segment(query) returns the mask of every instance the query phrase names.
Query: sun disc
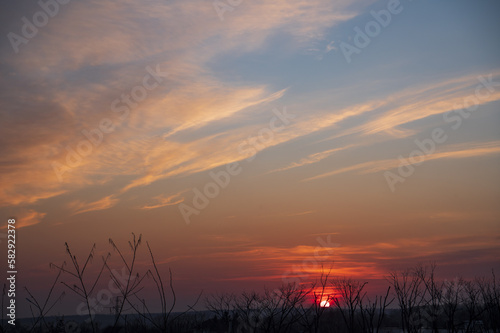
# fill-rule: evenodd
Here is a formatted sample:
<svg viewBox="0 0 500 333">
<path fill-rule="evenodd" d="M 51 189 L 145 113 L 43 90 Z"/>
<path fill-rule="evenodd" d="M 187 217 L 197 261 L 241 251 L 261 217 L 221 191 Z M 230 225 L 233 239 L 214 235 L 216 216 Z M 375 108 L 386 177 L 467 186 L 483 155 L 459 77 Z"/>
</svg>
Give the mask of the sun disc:
<svg viewBox="0 0 500 333">
<path fill-rule="evenodd" d="M 323 307 L 330 307 L 330 303 L 326 300 L 324 300 L 320 302 L 320 306 Z"/>
</svg>

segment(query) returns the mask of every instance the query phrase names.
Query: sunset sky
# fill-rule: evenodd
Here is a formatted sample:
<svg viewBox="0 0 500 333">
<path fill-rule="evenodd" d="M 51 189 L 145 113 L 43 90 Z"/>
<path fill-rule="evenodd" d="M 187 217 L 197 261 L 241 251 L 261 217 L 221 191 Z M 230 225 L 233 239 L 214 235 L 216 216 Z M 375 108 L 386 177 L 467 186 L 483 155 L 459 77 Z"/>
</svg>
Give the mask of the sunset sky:
<svg viewBox="0 0 500 333">
<path fill-rule="evenodd" d="M 293 277 L 304 283 L 312 281 L 321 264 L 333 267 L 332 274 L 370 281 L 372 286 L 382 285 L 387 272 L 434 260 L 443 279 L 488 274 L 492 268 L 500 269 L 500 42 L 499 1 L 362 0 L 251 0 L 144 0 L 3 1 L 0 13 L 0 128 L 0 204 L 2 252 L 6 253 L 5 228 L 9 217 L 17 218 L 18 287 L 25 286 L 43 295 L 56 273 L 48 265 L 65 261 L 65 241 L 81 259 L 96 242 L 98 258 L 111 250 L 108 237 L 124 249 L 133 232 L 149 242 L 164 275 L 172 268 L 181 305 L 191 302 L 201 292 L 249 290 L 278 285 Z M 143 245 L 139 266 L 148 267 L 147 249 Z M 74 305 L 57 311 L 75 314 Z"/>
</svg>

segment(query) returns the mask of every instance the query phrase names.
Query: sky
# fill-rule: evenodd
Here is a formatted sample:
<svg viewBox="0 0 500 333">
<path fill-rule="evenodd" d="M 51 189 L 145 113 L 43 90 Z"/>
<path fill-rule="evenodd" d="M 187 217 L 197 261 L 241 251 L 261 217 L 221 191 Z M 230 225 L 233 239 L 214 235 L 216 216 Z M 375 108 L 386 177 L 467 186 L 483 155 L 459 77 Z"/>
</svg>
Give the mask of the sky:
<svg viewBox="0 0 500 333">
<path fill-rule="evenodd" d="M 390 271 L 407 268 L 420 262 L 436 262 L 442 278 L 471 277 L 499 269 L 500 239 L 500 45 L 498 41 L 500 4 L 495 0 L 475 1 L 386 0 L 380 1 L 264 0 L 154 0 L 146 1 L 26 0 L 3 2 L 0 14 L 0 171 L 0 241 L 6 254 L 7 219 L 16 218 L 17 288 L 27 287 L 37 295 L 45 295 L 57 272 L 48 265 L 66 260 L 65 241 L 79 258 L 84 258 L 95 242 L 97 248 L 91 269 L 99 269 L 100 257 L 111 251 L 116 269 L 121 267 L 107 240 L 111 238 L 124 252 L 133 232 L 143 238 L 138 267 L 144 270 L 151 266 L 145 244 L 148 240 L 164 278 L 172 270 L 181 307 L 193 301 L 199 293 L 251 290 L 293 281 L 309 284 L 324 267 L 331 267 L 334 276 L 352 276 L 378 288 Z M 68 296 L 56 311 L 73 314 L 78 311 Z"/>
</svg>

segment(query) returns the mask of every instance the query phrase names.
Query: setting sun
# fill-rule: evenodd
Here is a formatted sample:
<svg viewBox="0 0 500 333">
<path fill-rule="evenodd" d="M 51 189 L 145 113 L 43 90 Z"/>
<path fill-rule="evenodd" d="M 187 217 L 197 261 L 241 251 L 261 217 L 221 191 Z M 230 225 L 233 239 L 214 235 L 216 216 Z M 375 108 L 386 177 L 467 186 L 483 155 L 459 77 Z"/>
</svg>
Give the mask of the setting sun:
<svg viewBox="0 0 500 333">
<path fill-rule="evenodd" d="M 328 300 L 324 300 L 320 302 L 320 306 L 323 307 L 330 307 L 330 302 Z"/>
</svg>

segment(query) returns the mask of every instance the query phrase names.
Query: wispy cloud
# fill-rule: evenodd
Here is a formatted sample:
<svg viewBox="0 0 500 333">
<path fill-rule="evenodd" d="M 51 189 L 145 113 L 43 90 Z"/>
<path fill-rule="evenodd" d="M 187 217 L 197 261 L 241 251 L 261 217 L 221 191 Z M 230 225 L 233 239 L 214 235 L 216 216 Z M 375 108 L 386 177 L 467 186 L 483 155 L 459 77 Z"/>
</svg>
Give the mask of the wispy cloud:
<svg viewBox="0 0 500 333">
<path fill-rule="evenodd" d="M 401 125 L 453 110 L 463 108 L 465 98 L 475 96 L 476 91 L 476 87 L 482 85 L 478 78 L 481 75 L 486 76 L 492 74 L 494 82 L 497 82 L 500 75 L 499 70 L 492 73 L 483 73 L 458 77 L 442 81 L 423 87 L 416 87 L 392 94 L 385 99 L 380 101 L 381 105 L 390 109 L 379 116 L 361 125 L 345 130 L 329 138 L 332 139 L 347 135 L 358 133 L 364 135 L 371 135 L 379 133 L 384 133 L 396 138 L 406 137 L 416 133 L 412 130 L 400 128 Z M 477 100 L 479 106 L 494 101 L 500 100 L 500 89 L 488 94 Z"/>
<path fill-rule="evenodd" d="M 21 147 L 7 151 L 3 156 L 12 162 L 3 166 L 4 187 L 0 191 L 3 201 L 9 204 L 33 203 L 39 200 L 56 196 L 91 183 L 108 181 L 119 175 L 131 175 L 137 177 L 124 186 L 125 191 L 135 187 L 147 185 L 161 179 L 200 172 L 247 158 L 238 152 L 238 145 L 250 135 L 254 135 L 264 125 L 249 125 L 244 123 L 249 116 L 240 116 L 237 120 L 238 128 L 187 140 L 176 138 L 169 131 L 179 132 L 190 128 L 194 129 L 242 112 L 251 106 L 265 107 L 269 101 L 281 98 L 284 90 L 274 93 L 262 88 L 240 87 L 217 91 L 200 86 L 191 96 L 187 87 L 182 87 L 161 96 L 152 95 L 151 100 L 132 112 L 129 123 L 106 137 L 106 145 L 94 150 L 90 156 L 84 158 L 80 165 L 69 170 L 64 176 L 65 180 L 62 184 L 58 181 L 51 166 L 51 162 L 66 163 L 67 153 L 65 146 L 75 147 L 85 137 L 73 135 L 78 132 L 71 123 L 72 115 L 77 113 L 76 106 L 85 105 L 78 99 L 66 104 L 43 124 L 32 123 Z M 369 114 L 395 101 L 400 104 L 411 103 L 406 106 L 397 108 L 366 124 L 339 132 L 335 137 L 356 133 L 371 134 L 392 129 L 397 130 L 398 124 L 449 110 L 454 104 L 462 101 L 465 93 L 462 88 L 476 84 L 475 75 L 444 82 L 421 90 L 406 91 L 387 98 L 358 104 L 337 110 L 325 110 L 304 116 L 281 132 L 265 148 L 274 146 L 336 126 L 351 118 Z M 311 154 L 300 160 L 270 172 L 283 171 L 319 162 L 344 149 L 353 149 L 355 144 Z M 384 169 L 398 167 L 394 160 L 368 162 L 332 171 L 331 175 L 354 170 Z M 83 128 L 91 129 L 102 119 L 103 114 L 92 113 L 82 120 L 85 124 Z M 430 112 L 421 112 L 420 107 L 427 92 L 431 97 L 426 106 Z M 66 101 L 71 94 L 59 92 L 58 100 Z M 12 128 L 16 126 L 16 120 L 6 117 Z M 107 93 L 109 103 L 117 96 Z M 53 101 L 47 105 L 47 109 L 55 110 Z M 96 104 L 88 109 L 99 109 L 100 98 Z M 489 101 L 499 97 L 492 93 Z M 46 141 L 36 141 L 41 135 Z M 93 97 L 98 91 L 89 90 Z M 236 97 L 226 100 L 228 94 Z M 82 100 L 89 95 L 80 94 Z M 201 121 L 202 116 L 206 116 L 208 120 Z M 33 157 L 27 162 L 25 156 Z M 218 116 L 219 110 L 226 110 Z M 58 119 L 55 123 L 49 119 Z M 153 138 L 150 133 L 157 133 Z M 18 107 L 11 103 L 12 108 Z M 389 127 L 385 125 L 385 118 Z"/>
<path fill-rule="evenodd" d="M 16 208 L 18 209 L 14 209 L 14 214 L 12 215 L 16 220 L 15 227 L 19 229 L 20 228 L 31 226 L 41 223 L 41 222 L 46 215 L 46 213 L 42 213 L 31 209 Z M 1 228 L 3 229 L 8 227 L 6 226 Z"/>
<path fill-rule="evenodd" d="M 317 211 L 313 210 L 308 210 L 310 211 L 305 211 L 301 212 L 293 213 L 288 214 L 288 216 L 300 216 L 313 214 Z"/>
<path fill-rule="evenodd" d="M 6 60 L 9 67 L 0 83 L 8 101 L 4 107 L 6 131 L 17 129 L 23 120 L 15 116 L 35 109 L 32 123 L 23 123 L 24 139 L 5 143 L 12 149 L 1 156 L 10 163 L 3 163 L 1 201 L 8 205 L 32 203 L 66 193 L 96 182 L 106 182 L 119 175 L 137 175 L 143 168 L 142 161 L 165 162 L 160 166 L 147 165 L 148 173 L 132 183 L 130 188 L 174 175 L 198 172 L 235 160 L 235 156 L 223 159 L 215 155 L 204 160 L 198 151 L 208 145 L 169 139 L 184 131 L 193 131 L 214 122 L 226 119 L 253 107 L 262 107 L 283 97 L 285 89 L 271 89 L 264 84 L 246 84 L 224 81 L 211 71 L 207 64 L 223 54 L 251 52 L 263 47 L 268 39 L 281 32 L 292 36 L 298 48 L 323 37 L 327 29 L 356 15 L 351 1 L 257 1 L 243 5 L 220 22 L 211 3 L 202 1 L 184 2 L 151 1 L 145 6 L 132 1 L 91 2 L 70 4 L 26 46 L 26 51 Z M 67 146 L 73 149 L 84 138 L 80 131 L 94 129 L 103 118 L 117 118 L 110 107 L 112 101 L 127 93 L 143 78 L 145 66 L 155 64 L 168 74 L 168 83 L 153 92 L 131 112 L 129 118 L 114 132 L 105 137 L 106 147 L 94 147 L 92 154 L 66 172 L 62 185 L 55 176 L 51 163 L 67 164 Z M 148 146 L 136 139 L 150 133 L 163 136 L 165 147 Z M 129 147 L 142 145 L 146 152 L 157 151 L 142 157 L 137 151 L 123 152 L 121 142 Z M 32 84 L 32 77 L 45 79 L 41 84 Z M 171 171 L 170 166 L 183 166 L 180 172 Z M 169 158 L 159 158 L 159 154 L 171 154 Z"/>
<path fill-rule="evenodd" d="M 462 145 L 452 145 L 445 147 L 443 151 L 431 154 L 425 156 L 423 161 L 427 161 L 441 159 L 455 159 L 486 156 L 500 153 L 500 141 L 492 141 L 494 142 L 476 143 L 470 143 Z M 405 163 L 398 159 L 387 159 L 361 163 L 338 169 L 312 177 L 307 178 L 302 181 L 309 181 L 323 178 L 339 174 L 353 171 L 357 171 L 362 174 L 372 173 L 394 169 L 402 165 L 413 164 L 407 159 Z"/>
<path fill-rule="evenodd" d="M 317 163 L 331 156 L 337 152 L 348 149 L 352 148 L 357 145 L 351 144 L 353 145 L 349 145 L 342 147 L 336 148 L 320 152 L 311 154 L 297 162 L 294 162 L 282 168 L 272 170 L 268 173 L 280 172 L 278 171 L 284 171 L 295 168 L 311 164 Z"/>
<path fill-rule="evenodd" d="M 87 212 L 94 211 L 104 210 L 112 207 L 119 201 L 112 195 L 108 196 L 93 202 L 85 202 L 80 200 L 76 200 L 71 202 L 66 206 L 71 210 L 73 215 L 75 215 Z"/>
<path fill-rule="evenodd" d="M 493 261 L 495 250 L 498 250 L 498 241 L 490 235 L 472 235 L 468 236 L 446 235 L 429 237 L 399 237 L 395 239 L 322 248 L 319 254 L 317 245 L 302 245 L 283 247 L 258 245 L 251 243 L 240 246 L 231 246 L 205 249 L 196 259 L 204 261 L 234 263 L 233 270 L 226 275 L 223 280 L 247 281 L 254 280 L 281 281 L 287 278 L 298 278 L 304 281 L 314 281 L 321 273 L 322 267 L 328 268 L 332 264 L 332 276 L 349 276 L 360 279 L 383 279 L 389 271 L 406 268 L 413 263 L 426 262 L 432 259 L 445 265 L 472 264 L 480 254 L 483 259 Z M 251 267 L 251 273 L 242 267 Z M 185 257 L 187 261 L 193 258 Z"/>
<path fill-rule="evenodd" d="M 167 206 L 175 205 L 184 201 L 184 197 L 181 196 L 182 192 L 183 193 L 187 191 L 183 191 L 169 196 L 160 195 L 153 198 L 155 202 L 154 204 L 142 206 L 140 209 L 147 210 L 159 208 Z"/>
<path fill-rule="evenodd" d="M 127 176 L 120 193 L 167 178 L 190 175 L 247 158 L 238 152 L 238 145 L 261 128 L 265 121 L 258 124 L 248 122 L 256 109 L 260 112 L 274 102 L 282 100 L 288 90 L 283 87 L 275 88 L 262 83 L 227 82 L 212 71 L 211 66 L 219 57 L 229 54 L 242 54 L 262 49 L 272 37 L 283 33 L 293 38 L 292 48 L 310 48 L 311 44 L 324 39 L 329 29 L 358 15 L 368 2 L 305 0 L 256 1 L 242 5 L 220 22 L 210 2 L 152 1 L 146 5 L 125 1 L 75 3 L 68 6 L 27 45 L 30 50 L 8 60 L 8 68 L 0 80 L 6 102 L 2 111 L 2 126 L 9 135 L 2 136 L 2 147 L 11 147 L 2 151 L 0 200 L 7 205 L 30 204 L 70 192 L 92 184 L 103 184 L 121 176 Z M 430 87 L 410 89 L 385 98 L 375 99 L 341 108 L 326 108 L 302 115 L 301 119 L 281 132 L 264 149 L 337 126 L 350 119 L 369 115 L 383 107 L 396 105 L 391 111 L 358 127 L 344 129 L 337 127 L 339 135 L 354 133 L 372 134 L 380 132 L 397 133 L 401 124 L 446 110 L 463 96 L 476 79 L 476 75 L 438 83 Z M 157 64 L 169 74 L 164 86 L 153 92 L 131 112 L 129 118 L 76 166 L 69 169 L 61 184 L 54 173 L 51 162 L 66 164 L 69 146 L 74 149 L 83 140 L 82 129 L 94 129 L 103 118 L 116 118 L 110 107 L 111 102 L 127 92 L 143 78 L 145 65 Z M 320 162 L 344 149 L 353 149 L 354 144 L 311 154 L 272 172 L 283 171 Z M 119 199 L 118 194 L 92 203 L 77 201 L 72 203 L 73 212 L 78 213 L 110 207 Z M 157 197 L 157 202 L 142 207 L 148 209 L 169 203 L 169 197 Z M 222 125 L 217 133 L 200 131 L 213 125 Z M 20 126 L 24 126 L 21 141 L 13 134 Z M 44 77 L 44 83 L 29 84 L 34 77 Z M 166 38 L 164 31 L 176 31 Z M 497 99 L 498 95 L 492 94 L 489 100 Z M 23 117 L 35 119 L 27 123 Z"/>
</svg>

